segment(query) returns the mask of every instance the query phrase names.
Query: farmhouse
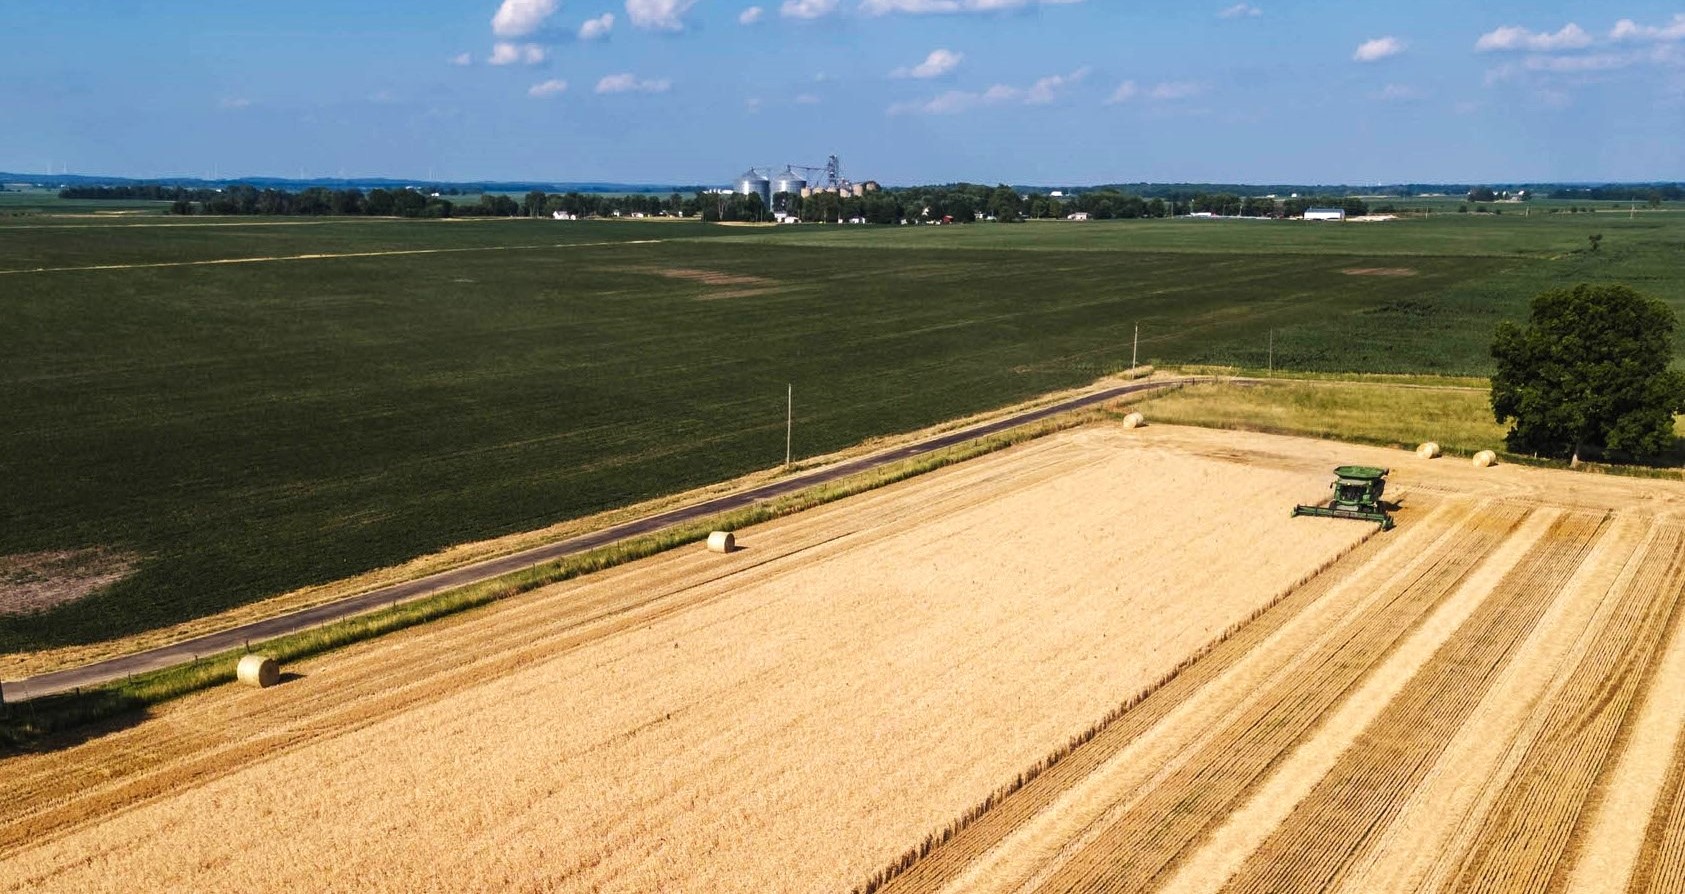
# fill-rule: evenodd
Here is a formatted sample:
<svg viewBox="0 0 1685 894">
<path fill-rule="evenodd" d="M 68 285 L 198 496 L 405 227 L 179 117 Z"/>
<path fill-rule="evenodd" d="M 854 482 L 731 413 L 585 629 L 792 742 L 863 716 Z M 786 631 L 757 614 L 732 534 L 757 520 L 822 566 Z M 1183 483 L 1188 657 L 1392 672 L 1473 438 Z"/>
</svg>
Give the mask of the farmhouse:
<svg viewBox="0 0 1685 894">
<path fill-rule="evenodd" d="M 1307 208 L 1302 218 L 1307 221 L 1344 221 L 1346 217 L 1345 210 L 1337 208 Z"/>
<path fill-rule="evenodd" d="M 1081 211 L 1072 213 L 1067 216 L 1067 219 L 1073 221 L 1088 221 L 1091 215 L 1087 212 L 1079 212 Z"/>
</svg>

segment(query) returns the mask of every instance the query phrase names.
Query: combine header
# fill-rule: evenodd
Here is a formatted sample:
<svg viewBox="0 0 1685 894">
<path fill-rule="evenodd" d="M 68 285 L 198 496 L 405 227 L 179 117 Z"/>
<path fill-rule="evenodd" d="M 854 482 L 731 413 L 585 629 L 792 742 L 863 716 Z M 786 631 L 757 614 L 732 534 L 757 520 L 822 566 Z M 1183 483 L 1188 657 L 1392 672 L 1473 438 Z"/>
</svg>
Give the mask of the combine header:
<svg viewBox="0 0 1685 894">
<path fill-rule="evenodd" d="M 1379 523 L 1383 531 L 1392 529 L 1395 523 L 1383 506 L 1381 498 L 1385 485 L 1385 479 L 1390 470 L 1363 466 L 1341 466 L 1334 470 L 1336 479 L 1332 485 L 1333 496 L 1327 505 L 1299 505 L 1294 508 L 1292 516 L 1310 516 L 1353 519 Z"/>
</svg>

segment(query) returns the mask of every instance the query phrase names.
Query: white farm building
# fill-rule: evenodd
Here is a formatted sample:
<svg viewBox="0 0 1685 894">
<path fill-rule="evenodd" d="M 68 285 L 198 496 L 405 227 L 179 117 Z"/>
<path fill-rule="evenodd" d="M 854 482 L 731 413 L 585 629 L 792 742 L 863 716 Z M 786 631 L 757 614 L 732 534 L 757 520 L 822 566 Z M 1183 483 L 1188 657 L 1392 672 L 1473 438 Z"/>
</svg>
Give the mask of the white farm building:
<svg viewBox="0 0 1685 894">
<path fill-rule="evenodd" d="M 1344 221 L 1346 216 L 1345 211 L 1339 208 L 1307 208 L 1302 219 L 1309 221 Z"/>
</svg>

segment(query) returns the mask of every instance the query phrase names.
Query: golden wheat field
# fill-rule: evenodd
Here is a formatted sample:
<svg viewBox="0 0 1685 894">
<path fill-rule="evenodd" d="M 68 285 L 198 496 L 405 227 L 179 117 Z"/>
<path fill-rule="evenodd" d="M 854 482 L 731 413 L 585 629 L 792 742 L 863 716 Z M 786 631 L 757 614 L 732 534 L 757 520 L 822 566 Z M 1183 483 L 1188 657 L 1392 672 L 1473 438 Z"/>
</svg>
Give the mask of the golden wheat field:
<svg viewBox="0 0 1685 894">
<path fill-rule="evenodd" d="M 47 751 L 0 758 L 0 890 L 84 892 L 240 889 L 630 891 L 1675 891 L 1685 889 L 1685 630 L 1685 486 L 1416 458 L 1405 452 L 1234 432 L 1090 425 L 747 531 L 729 556 L 684 549 L 291 667 L 296 677 L 271 690 L 221 689 L 180 701 L 131 726 Z M 1290 505 L 1322 496 L 1333 464 L 1392 465 L 1400 528 L 1381 535 L 1365 523 L 1288 517 Z"/>
</svg>

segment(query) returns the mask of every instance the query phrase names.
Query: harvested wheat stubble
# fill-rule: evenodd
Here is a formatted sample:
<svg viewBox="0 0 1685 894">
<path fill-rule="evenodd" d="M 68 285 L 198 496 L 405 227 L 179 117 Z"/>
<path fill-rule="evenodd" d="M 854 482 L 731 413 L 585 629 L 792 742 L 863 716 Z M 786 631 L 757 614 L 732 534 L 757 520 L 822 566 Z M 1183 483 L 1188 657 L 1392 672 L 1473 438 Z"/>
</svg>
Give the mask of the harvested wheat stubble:
<svg viewBox="0 0 1685 894">
<path fill-rule="evenodd" d="M 1230 719 L 1210 743 L 1046 877 L 1038 890 L 1075 890 L 1099 888 L 1138 890 L 1159 880 L 1223 813 L 1232 808 L 1365 672 L 1381 660 L 1410 629 L 1454 591 L 1480 560 L 1521 522 L 1525 510 L 1504 507 L 1485 514 L 1478 525 L 1449 552 L 1394 593 L 1386 594 L 1340 638 L 1324 641 L 1258 694 L 1258 698 Z"/>
<path fill-rule="evenodd" d="M 1670 770 L 1659 794 L 1656 807 L 1645 830 L 1635 869 L 1627 889 L 1634 894 L 1667 894 L 1685 890 L 1685 738 L 1677 742 Z"/>
<path fill-rule="evenodd" d="M 1193 851 L 1179 865 L 1162 890 L 1176 894 L 1200 894 L 1231 877 L 1354 744 L 1359 736 L 1474 612 L 1492 588 L 1515 568 L 1560 516 L 1560 511 L 1545 509 L 1532 513 L 1481 565 L 1326 717 L 1320 728 L 1284 758 L 1270 776 Z M 1380 884 L 1355 890 L 1409 890 L 1407 885 Z"/>
<path fill-rule="evenodd" d="M 1340 891 L 1354 893 L 1379 890 L 1434 890 L 1443 885 L 1469 842 L 1463 826 L 1490 812 L 1493 795 L 1519 764 L 1517 743 L 1531 739 L 1541 727 L 1542 708 L 1562 684 L 1602 609 L 1605 593 L 1634 573 L 1647 525 L 1619 518 L 1602 537 L 1504 669 L 1492 681 L 1468 719 L 1455 734 L 1420 783 L 1404 797 L 1394 816 L 1342 870 Z M 1477 599 L 1490 599 L 1508 570 L 1484 582 Z M 1561 520 L 1560 511 L 1536 512 L 1553 526 Z M 1539 543 L 1537 537 L 1523 546 L 1529 552 Z"/>
<path fill-rule="evenodd" d="M 1352 861 L 1396 815 L 1407 793 L 1420 783 L 1497 674 L 1552 602 L 1606 525 L 1606 517 L 1575 513 L 1565 515 L 1499 586 L 1364 733 L 1359 740 L 1231 880 L 1224 892 L 1327 891 Z"/>
<path fill-rule="evenodd" d="M 459 888 L 536 887 L 561 890 L 844 889 L 1116 705 L 1115 693 L 1141 690 L 1371 530 L 1364 525 L 1302 524 L 1278 510 L 1321 483 L 1324 470 L 1260 470 L 1157 448 L 1108 428 L 1058 437 L 755 530 L 756 549 L 724 557 L 690 550 L 576 582 L 307 666 L 283 702 L 311 699 L 318 715 L 236 701 L 247 722 L 233 743 L 179 745 L 186 753 L 86 793 L 59 791 L 20 758 L 37 809 L 10 816 L 4 889 L 87 891 L 233 886 L 425 889 L 437 878 Z M 213 737 L 231 702 L 207 695 L 165 711 L 165 721 Z M 209 834 L 216 817 L 266 809 L 262 843 Z M 401 692 L 336 696 L 361 672 L 401 681 Z M 152 722 L 81 748 L 83 758 L 149 739 Z M 1155 506 L 1157 528 L 1140 526 L 1126 509 L 1145 499 Z M 1223 501 L 1177 500 L 1194 486 L 1225 494 Z M 298 794 L 282 803 L 256 802 L 279 785 Z M 587 618 L 572 614 L 581 601 L 599 606 Z M 1003 535 L 1019 548 L 995 549 Z"/>
<path fill-rule="evenodd" d="M 1653 661 L 1677 610 L 1681 588 L 1685 586 L 1685 553 L 1676 529 L 1654 543 L 1639 564 L 1640 572 L 1612 601 L 1611 610 L 1565 684 L 1555 693 L 1541 726 L 1506 785 L 1495 796 L 1495 807 L 1486 817 L 1448 890 L 1460 891 L 1524 891 L 1561 889 L 1570 866 L 1563 860 L 1594 786 L 1601 779 L 1635 698 L 1653 668 Z"/>
<path fill-rule="evenodd" d="M 1572 874 L 1563 888 L 1576 894 L 1620 894 L 1629 888 L 1642 889 L 1640 860 L 1650 819 L 1663 804 L 1669 771 L 1679 768 L 1677 753 L 1685 741 L 1685 688 L 1676 684 L 1685 677 L 1685 612 L 1675 607 L 1672 629 L 1640 698 L 1641 706 L 1615 746 L 1619 758 L 1590 813 L 1584 834 L 1578 836 L 1571 850 Z M 1685 539 L 1685 534 L 1676 523 L 1666 526 L 1674 537 Z"/>
</svg>

